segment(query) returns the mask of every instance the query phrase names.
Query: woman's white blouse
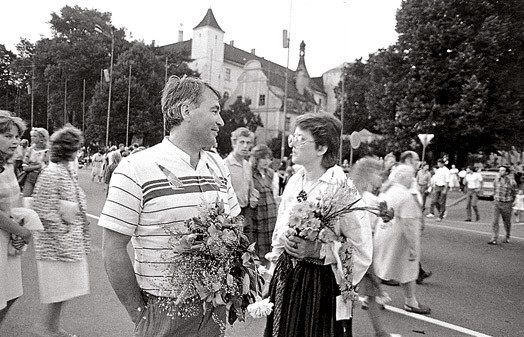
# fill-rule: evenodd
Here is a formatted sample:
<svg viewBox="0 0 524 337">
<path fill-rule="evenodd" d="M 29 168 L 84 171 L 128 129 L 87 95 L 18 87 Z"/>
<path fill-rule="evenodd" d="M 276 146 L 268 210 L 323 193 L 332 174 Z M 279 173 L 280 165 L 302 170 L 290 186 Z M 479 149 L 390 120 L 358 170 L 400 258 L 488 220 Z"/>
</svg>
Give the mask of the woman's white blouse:
<svg viewBox="0 0 524 337">
<path fill-rule="evenodd" d="M 350 241 L 353 246 L 353 284 L 356 285 L 363 277 L 371 263 L 372 259 L 372 240 L 371 227 L 369 222 L 369 218 L 364 211 L 357 211 L 342 216 L 335 229 Z M 272 251 L 266 254 L 266 258 L 274 265 L 284 250 L 283 237 L 289 227 L 288 225 L 291 209 L 298 203 L 297 196 L 302 189 L 304 169 L 302 168 L 289 179 L 282 196 L 276 224 L 272 239 Z M 331 185 L 336 184 L 347 179 L 352 183 L 350 179 L 345 174 L 342 168 L 337 165 L 328 169 L 319 179 L 319 183 L 314 187 L 312 191 L 307 191 L 309 201 L 315 200 L 319 193 L 326 190 Z M 330 247 L 327 251 L 325 260 L 325 264 L 331 264 L 334 273 L 338 281 L 342 276 L 341 271 L 337 266 L 337 262 L 333 251 L 340 247 Z M 360 201 L 355 206 L 364 206 L 364 202 Z"/>
</svg>

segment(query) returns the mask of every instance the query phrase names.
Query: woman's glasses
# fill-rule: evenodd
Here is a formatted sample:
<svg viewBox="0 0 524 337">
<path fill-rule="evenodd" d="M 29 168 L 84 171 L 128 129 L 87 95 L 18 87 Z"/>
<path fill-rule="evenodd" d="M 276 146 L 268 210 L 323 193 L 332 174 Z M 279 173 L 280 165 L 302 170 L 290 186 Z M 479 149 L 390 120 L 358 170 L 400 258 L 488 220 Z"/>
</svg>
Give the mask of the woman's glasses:
<svg viewBox="0 0 524 337">
<path fill-rule="evenodd" d="M 314 140 L 310 140 L 304 139 L 302 135 L 296 135 L 290 134 L 288 137 L 288 146 L 291 147 L 296 147 L 296 148 L 304 146 L 306 143 L 310 142 L 315 143 L 315 141 Z"/>
</svg>

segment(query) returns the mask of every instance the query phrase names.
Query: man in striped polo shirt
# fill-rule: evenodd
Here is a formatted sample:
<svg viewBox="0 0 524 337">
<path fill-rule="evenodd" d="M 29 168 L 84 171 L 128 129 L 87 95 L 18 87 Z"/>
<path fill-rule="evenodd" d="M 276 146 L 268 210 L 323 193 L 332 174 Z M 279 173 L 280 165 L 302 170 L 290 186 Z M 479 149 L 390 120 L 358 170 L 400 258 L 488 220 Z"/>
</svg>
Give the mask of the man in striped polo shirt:
<svg viewBox="0 0 524 337">
<path fill-rule="evenodd" d="M 219 128 L 225 124 L 220 116 L 219 93 L 198 78 L 172 76 L 166 84 L 162 97 L 162 109 L 166 126 L 171 132 L 161 143 L 125 158 L 114 171 L 105 205 L 98 224 L 104 228 L 103 250 L 105 266 L 111 285 L 136 326 L 135 335 L 151 337 L 170 336 L 222 336 L 216 317 L 225 322 L 225 308 L 221 307 L 203 312 L 200 304 L 200 314 L 190 317 L 168 316 L 162 305 L 179 291 L 170 287 L 168 265 L 171 252 L 168 242 L 169 236 L 162 226 L 166 224 L 183 224 L 185 220 L 198 215 L 198 206 L 204 201 L 213 202 L 218 198 L 224 201 L 225 210 L 235 217 L 241 210 L 230 182 L 230 171 L 218 155 L 203 149 L 216 146 L 216 138 Z M 134 249 L 134 268 L 126 249 L 130 240 Z"/>
</svg>

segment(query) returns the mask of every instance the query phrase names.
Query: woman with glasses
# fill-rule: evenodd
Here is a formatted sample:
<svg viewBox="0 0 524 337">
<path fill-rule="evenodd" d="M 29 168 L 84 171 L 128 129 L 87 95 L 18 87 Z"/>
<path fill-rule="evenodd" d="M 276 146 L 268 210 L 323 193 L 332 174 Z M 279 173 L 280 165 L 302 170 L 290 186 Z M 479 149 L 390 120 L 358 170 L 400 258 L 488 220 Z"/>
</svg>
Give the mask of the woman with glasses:
<svg viewBox="0 0 524 337">
<path fill-rule="evenodd" d="M 294 133 L 288 138 L 288 143 L 292 150 L 292 161 L 301 167 L 290 179 L 283 192 L 277 220 L 272 240 L 272 251 L 265 256 L 272 264 L 273 277 L 269 286 L 269 297 L 274 306 L 273 313 L 268 317 L 264 337 L 318 337 L 351 336 L 351 319 L 347 316 L 337 321 L 337 301 L 340 291 L 336 280 L 343 276 L 337 266 L 331 244 L 321 244 L 317 241 L 304 240 L 296 236 L 288 236 L 290 211 L 296 204 L 306 200 L 314 202 L 322 192 L 345 181 L 352 184 L 341 167 L 336 165 L 340 142 L 341 122 L 332 115 L 320 113 L 309 113 L 297 117 Z M 352 245 L 353 253 L 353 269 L 352 282 L 355 286 L 362 278 L 371 262 L 372 248 L 371 230 L 367 218 L 357 211 L 342 216 L 340 220 L 340 235 L 344 236 Z"/>
<path fill-rule="evenodd" d="M 35 184 L 41 171 L 49 163 L 48 152 L 48 148 L 49 134 L 47 130 L 43 128 L 32 128 L 30 133 L 31 137 L 31 145 L 24 159 L 24 163 L 22 165 L 23 169 L 26 174 L 25 180 L 24 180 L 22 192 L 24 197 L 29 197 L 32 195 Z"/>
<path fill-rule="evenodd" d="M 31 236 L 31 232 L 27 229 L 23 227 L 11 217 L 11 210 L 16 204 L 19 198 L 20 191 L 11 159 L 19 144 L 21 135 L 24 133 L 26 127 L 24 123 L 20 118 L 12 117 L 8 111 L 0 110 L 0 327 L 10 308 L 17 299 L 23 294 L 22 285 L 21 258 L 19 254 L 13 255 L 9 255 L 9 246 L 12 245 L 18 248 L 30 242 Z M 12 234 L 13 234 L 21 239 L 11 241 Z"/>
</svg>

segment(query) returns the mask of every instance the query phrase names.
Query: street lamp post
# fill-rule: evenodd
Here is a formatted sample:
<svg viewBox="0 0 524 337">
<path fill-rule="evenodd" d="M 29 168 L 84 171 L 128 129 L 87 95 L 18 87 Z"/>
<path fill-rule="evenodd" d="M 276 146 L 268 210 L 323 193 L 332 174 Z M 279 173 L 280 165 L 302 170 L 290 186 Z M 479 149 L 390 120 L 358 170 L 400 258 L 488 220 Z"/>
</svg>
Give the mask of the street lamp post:
<svg viewBox="0 0 524 337">
<path fill-rule="evenodd" d="M 109 78 L 108 101 L 107 114 L 106 131 L 106 135 L 105 142 L 106 146 L 109 146 L 109 135 L 110 117 L 111 103 L 112 81 L 113 68 L 114 54 L 114 36 L 113 27 L 110 27 L 110 34 L 103 30 L 99 24 L 95 25 L 95 30 L 105 36 L 111 39 L 111 50 L 110 67 Z"/>
</svg>

